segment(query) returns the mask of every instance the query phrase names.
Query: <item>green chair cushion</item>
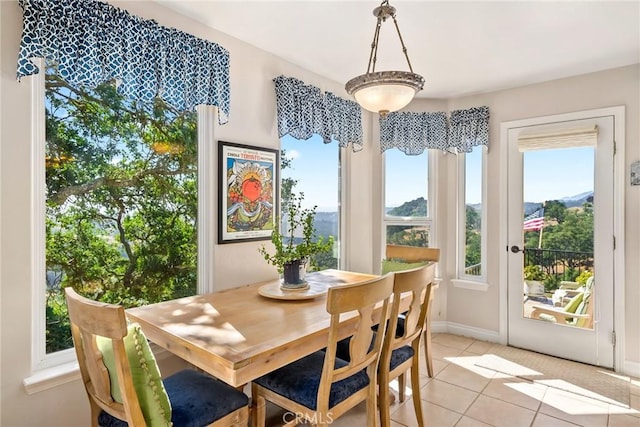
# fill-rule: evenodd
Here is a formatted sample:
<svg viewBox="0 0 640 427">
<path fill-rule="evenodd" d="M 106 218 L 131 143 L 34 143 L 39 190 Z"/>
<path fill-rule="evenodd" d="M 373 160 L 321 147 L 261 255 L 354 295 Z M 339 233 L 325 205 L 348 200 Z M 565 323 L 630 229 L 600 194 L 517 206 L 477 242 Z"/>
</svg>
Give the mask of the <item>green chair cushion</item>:
<svg viewBox="0 0 640 427">
<path fill-rule="evenodd" d="M 128 327 L 128 334 L 124 339 L 124 343 L 131 370 L 133 382 L 144 418 L 149 427 L 171 426 L 171 408 L 168 396 L 162 381 L 161 375 L 155 359 L 147 340 L 138 324 L 132 322 Z M 111 339 L 97 336 L 97 345 L 103 356 L 104 363 L 109 373 L 112 397 L 116 402 L 123 403 L 117 376 L 115 358 Z"/>
<path fill-rule="evenodd" d="M 576 313 L 576 311 L 582 302 L 584 296 L 584 292 L 581 292 L 575 296 L 565 305 L 564 310 L 565 312 L 572 313 Z"/>
</svg>

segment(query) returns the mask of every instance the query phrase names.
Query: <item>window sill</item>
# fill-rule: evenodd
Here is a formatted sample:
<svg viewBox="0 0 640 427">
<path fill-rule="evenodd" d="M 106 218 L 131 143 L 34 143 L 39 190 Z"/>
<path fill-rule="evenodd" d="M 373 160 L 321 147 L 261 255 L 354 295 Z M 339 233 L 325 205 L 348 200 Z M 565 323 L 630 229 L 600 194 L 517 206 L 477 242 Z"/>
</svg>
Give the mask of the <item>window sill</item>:
<svg viewBox="0 0 640 427">
<path fill-rule="evenodd" d="M 28 395 L 30 395 L 56 387 L 81 378 L 78 364 L 76 361 L 72 362 L 61 364 L 54 367 L 44 369 L 37 372 L 33 375 L 23 380 L 23 384 Z"/>
<path fill-rule="evenodd" d="M 73 381 L 80 380 L 81 376 L 78 363 L 75 360 L 72 362 L 65 363 L 37 371 L 29 377 L 23 380 L 23 385 L 27 394 L 32 395 Z M 149 343 L 157 361 L 168 358 L 173 354 L 168 351 L 163 349 L 155 344 Z"/>
<path fill-rule="evenodd" d="M 489 284 L 482 282 L 473 281 L 469 280 L 455 279 L 451 281 L 454 287 L 464 289 L 486 292 L 489 288 Z"/>
</svg>

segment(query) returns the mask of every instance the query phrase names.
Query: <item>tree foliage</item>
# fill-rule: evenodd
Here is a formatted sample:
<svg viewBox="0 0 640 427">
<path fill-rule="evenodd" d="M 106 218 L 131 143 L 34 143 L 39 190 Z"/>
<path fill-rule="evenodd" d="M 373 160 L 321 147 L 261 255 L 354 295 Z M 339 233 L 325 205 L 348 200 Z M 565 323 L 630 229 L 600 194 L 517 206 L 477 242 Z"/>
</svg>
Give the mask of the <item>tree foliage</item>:
<svg viewBox="0 0 640 427">
<path fill-rule="evenodd" d="M 405 217 L 427 217 L 427 201 L 423 197 L 419 197 L 419 198 L 406 202 L 399 206 L 393 208 L 388 211 L 388 215 L 392 216 Z"/>
<path fill-rule="evenodd" d="M 93 90 L 72 87 L 60 78 L 52 67 L 48 67 L 46 75 L 46 260 L 48 284 L 47 329 L 47 352 L 55 351 L 72 345 L 67 335 L 57 329 L 60 324 L 68 326 L 61 291 L 67 285 L 94 299 L 123 305 L 129 307 L 194 294 L 196 290 L 197 250 L 196 218 L 197 214 L 197 123 L 195 112 L 178 113 L 159 100 L 152 105 L 141 105 L 129 101 L 118 94 L 113 84 L 103 84 Z"/>
</svg>

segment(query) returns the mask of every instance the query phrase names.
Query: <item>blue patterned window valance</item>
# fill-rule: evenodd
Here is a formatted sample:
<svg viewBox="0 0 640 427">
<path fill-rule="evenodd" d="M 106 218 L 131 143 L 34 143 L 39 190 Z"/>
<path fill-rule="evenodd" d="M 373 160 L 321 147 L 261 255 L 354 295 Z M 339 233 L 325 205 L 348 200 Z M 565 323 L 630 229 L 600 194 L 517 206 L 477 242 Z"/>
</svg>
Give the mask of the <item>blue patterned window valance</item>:
<svg viewBox="0 0 640 427">
<path fill-rule="evenodd" d="M 380 145 L 381 153 L 391 148 L 396 148 L 408 155 L 419 155 L 429 148 L 443 150 L 447 150 L 447 122 L 445 112 L 393 112 L 384 117 L 381 116 L 379 120 L 380 128 Z"/>
<path fill-rule="evenodd" d="M 484 106 L 463 110 L 453 110 L 448 123 L 445 112 L 394 112 L 379 118 L 380 130 L 380 145 L 381 153 L 391 148 L 396 148 L 408 155 L 419 155 L 426 149 L 438 149 L 448 152 L 471 152 L 474 146 L 481 145 L 488 145 L 489 108 Z"/>
<path fill-rule="evenodd" d="M 483 145 L 488 146 L 489 136 L 489 109 L 486 105 L 482 107 L 476 107 L 464 110 L 455 110 L 451 112 L 449 136 L 449 144 L 451 148 L 461 152 L 467 153 L 472 151 L 475 146 Z"/>
<path fill-rule="evenodd" d="M 18 78 L 38 73 L 38 68 L 31 62 L 31 58 L 46 58 L 57 62 L 59 75 L 71 85 L 93 87 L 106 81 L 116 80 L 119 92 L 130 98 L 147 103 L 158 97 L 179 110 L 189 110 L 200 104 L 218 106 L 218 120 L 221 125 L 228 121 L 230 104 L 229 83 L 229 55 L 227 50 L 215 43 L 204 40 L 178 30 L 161 26 L 154 21 L 136 17 L 125 11 L 96 0 L 19 0 L 23 13 L 23 30 L 19 53 L 17 74 Z"/>
<path fill-rule="evenodd" d="M 291 77 L 280 76 L 274 79 L 276 96 L 278 131 L 279 137 L 289 135 L 297 139 L 306 140 L 314 134 L 320 135 L 326 144 L 336 139 L 340 147 L 346 147 L 351 143 L 354 151 L 360 151 L 363 146 L 363 136 L 360 106 L 355 102 L 340 98 L 329 92 L 324 93 L 318 88 Z"/>
</svg>

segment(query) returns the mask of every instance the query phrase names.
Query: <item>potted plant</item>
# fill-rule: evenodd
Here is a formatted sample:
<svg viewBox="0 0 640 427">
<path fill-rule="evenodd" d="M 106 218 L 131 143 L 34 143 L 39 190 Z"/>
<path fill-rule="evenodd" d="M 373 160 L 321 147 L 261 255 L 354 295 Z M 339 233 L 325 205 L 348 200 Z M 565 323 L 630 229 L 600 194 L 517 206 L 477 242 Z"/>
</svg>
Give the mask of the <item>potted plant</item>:
<svg viewBox="0 0 640 427">
<path fill-rule="evenodd" d="M 547 274 L 543 270 L 540 265 L 529 265 L 524 268 L 525 293 L 529 295 L 543 295 L 545 290 L 543 282 L 547 278 Z"/>
<path fill-rule="evenodd" d="M 313 224 L 317 207 L 307 208 L 302 208 L 302 202 L 304 198 L 304 193 L 292 194 L 283 207 L 286 226 L 286 230 L 280 230 L 281 217 L 276 219 L 271 237 L 275 250 L 273 254 L 267 251 L 264 245 L 258 249 L 263 256 L 265 260 L 276 267 L 279 273 L 283 275 L 282 287 L 292 289 L 308 287 L 305 278 L 308 264 L 311 256 L 318 253 L 330 251 L 333 247 L 334 240 L 332 235 L 327 238 L 316 236 L 316 231 Z"/>
</svg>

